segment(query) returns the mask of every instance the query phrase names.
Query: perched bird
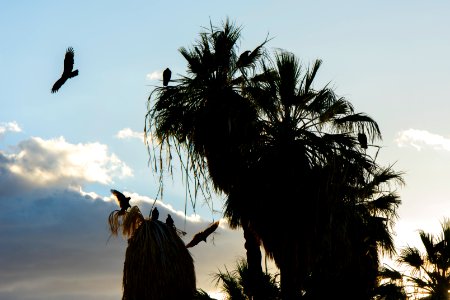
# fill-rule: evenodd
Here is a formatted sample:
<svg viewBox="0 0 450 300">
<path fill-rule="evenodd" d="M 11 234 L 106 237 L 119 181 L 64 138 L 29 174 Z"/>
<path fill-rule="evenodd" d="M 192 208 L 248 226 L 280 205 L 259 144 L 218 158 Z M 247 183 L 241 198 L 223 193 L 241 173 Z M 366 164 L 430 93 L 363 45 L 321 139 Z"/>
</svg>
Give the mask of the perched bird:
<svg viewBox="0 0 450 300">
<path fill-rule="evenodd" d="M 175 228 L 174 221 L 171 216 L 169 213 L 166 219 L 166 225 L 170 228 Z"/>
<path fill-rule="evenodd" d="M 239 56 L 239 58 L 237 62 L 237 66 L 240 67 L 245 66 L 249 61 L 251 51 L 248 50 L 244 52 Z"/>
<path fill-rule="evenodd" d="M 69 47 L 66 52 L 64 62 L 64 68 L 63 72 L 61 76 L 54 84 L 51 91 L 53 93 L 57 92 L 61 86 L 65 83 L 67 79 L 74 77 L 78 75 L 78 70 L 71 71 L 73 70 L 74 60 L 74 51 L 72 47 Z"/>
<path fill-rule="evenodd" d="M 171 70 L 168 68 L 166 68 L 163 72 L 163 86 L 167 86 L 171 78 Z"/>
<path fill-rule="evenodd" d="M 209 227 L 202 231 L 194 235 L 193 239 L 185 246 L 188 248 L 193 247 L 195 246 L 202 241 L 206 242 L 206 238 L 211 234 L 217 229 L 219 225 L 219 221 L 215 221 L 217 222 L 212 223 Z"/>
<path fill-rule="evenodd" d="M 126 197 L 120 192 L 114 189 L 111 189 L 111 193 L 115 196 L 118 202 L 121 209 L 119 214 L 121 214 L 125 213 L 126 210 L 132 206 L 129 203 L 130 199 L 131 199 L 130 197 Z"/>
<path fill-rule="evenodd" d="M 154 208 L 151 213 L 151 219 L 154 220 L 158 220 L 159 216 L 159 212 L 157 208 L 158 207 L 154 207 Z"/>
<path fill-rule="evenodd" d="M 368 148 L 367 140 L 367 136 L 363 133 L 358 133 L 358 140 L 360 144 L 361 148 L 366 149 Z"/>
<path fill-rule="evenodd" d="M 166 219 L 166 225 L 170 228 L 174 230 L 179 236 L 183 236 L 187 233 L 177 228 L 176 227 L 172 218 L 170 214 L 169 213 Z"/>
</svg>

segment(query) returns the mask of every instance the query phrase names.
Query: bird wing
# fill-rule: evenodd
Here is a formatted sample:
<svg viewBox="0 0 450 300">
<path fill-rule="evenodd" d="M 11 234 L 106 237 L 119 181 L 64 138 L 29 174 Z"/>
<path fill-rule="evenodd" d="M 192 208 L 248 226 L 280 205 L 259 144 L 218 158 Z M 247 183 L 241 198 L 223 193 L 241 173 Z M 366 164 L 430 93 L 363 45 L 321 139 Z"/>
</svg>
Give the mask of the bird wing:
<svg viewBox="0 0 450 300">
<path fill-rule="evenodd" d="M 64 84 L 67 79 L 68 78 L 64 76 L 60 76 L 62 77 L 58 79 L 54 84 L 51 91 L 53 93 L 57 92 L 63 84 Z"/>
<path fill-rule="evenodd" d="M 114 189 L 111 189 L 111 193 L 115 196 L 118 202 L 120 207 L 123 209 L 125 209 L 130 206 L 127 200 L 128 200 L 122 193 Z"/>
<path fill-rule="evenodd" d="M 203 240 L 204 240 L 217 229 L 219 225 L 219 221 L 215 221 L 217 222 L 212 223 L 209 227 L 202 231 L 194 235 L 193 239 L 185 246 L 188 248 L 192 247 L 196 245 Z"/>
<path fill-rule="evenodd" d="M 63 73 L 71 73 L 74 63 L 74 51 L 72 47 L 69 47 L 66 52 L 64 62 L 64 69 Z"/>
<path fill-rule="evenodd" d="M 191 241 L 186 245 L 186 248 L 194 247 L 195 246 L 203 240 L 203 235 L 202 237 L 203 232 L 198 232 L 200 233 L 195 234 Z"/>
</svg>

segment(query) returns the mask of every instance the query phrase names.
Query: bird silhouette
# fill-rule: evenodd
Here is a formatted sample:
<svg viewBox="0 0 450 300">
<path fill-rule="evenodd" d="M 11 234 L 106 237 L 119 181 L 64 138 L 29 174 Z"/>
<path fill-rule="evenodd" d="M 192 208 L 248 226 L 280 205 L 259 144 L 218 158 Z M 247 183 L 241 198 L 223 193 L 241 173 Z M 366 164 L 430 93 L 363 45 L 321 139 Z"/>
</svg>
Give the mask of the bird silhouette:
<svg viewBox="0 0 450 300">
<path fill-rule="evenodd" d="M 171 216 L 169 213 L 166 219 L 166 225 L 170 228 L 175 228 L 174 221 Z"/>
<path fill-rule="evenodd" d="M 358 140 L 360 144 L 361 148 L 366 149 L 368 148 L 367 137 L 364 133 L 358 133 Z"/>
<path fill-rule="evenodd" d="M 166 225 L 171 229 L 175 231 L 179 236 L 183 236 L 187 233 L 175 227 L 174 221 L 170 214 L 169 213 L 166 219 Z"/>
<path fill-rule="evenodd" d="M 249 51 L 249 50 L 243 52 L 240 56 L 236 64 L 238 68 L 245 67 L 252 63 L 257 57 L 261 55 L 261 50 L 263 46 L 263 44 L 254 49 L 253 51 Z"/>
<path fill-rule="evenodd" d="M 159 216 L 159 212 L 157 208 L 158 207 L 154 207 L 154 208 L 151 213 L 151 219 L 154 220 L 158 220 Z"/>
<path fill-rule="evenodd" d="M 163 86 L 167 86 L 171 78 L 171 70 L 168 68 L 166 68 L 163 72 Z"/>
<path fill-rule="evenodd" d="M 202 241 L 206 242 L 206 238 L 211 234 L 217 229 L 219 225 L 219 221 L 217 221 L 213 223 L 208 227 L 204 230 L 194 235 L 193 239 L 185 246 L 188 248 L 193 247 L 195 246 Z"/>
<path fill-rule="evenodd" d="M 121 209 L 119 214 L 121 214 L 125 213 L 126 210 L 132 206 L 129 203 L 130 199 L 131 199 L 130 197 L 126 197 L 120 192 L 114 189 L 111 189 L 111 193 L 115 196 L 118 202 Z"/>
<path fill-rule="evenodd" d="M 239 56 L 239 58 L 237 62 L 237 66 L 240 67 L 245 66 L 249 61 L 251 51 L 248 50 L 244 52 Z"/>
<path fill-rule="evenodd" d="M 63 72 L 61 76 L 54 84 L 51 91 L 53 93 L 57 92 L 60 88 L 66 81 L 68 79 L 74 77 L 78 75 L 78 70 L 73 71 L 74 59 L 74 51 L 72 47 L 69 47 L 66 52 L 64 62 L 64 68 Z"/>
</svg>

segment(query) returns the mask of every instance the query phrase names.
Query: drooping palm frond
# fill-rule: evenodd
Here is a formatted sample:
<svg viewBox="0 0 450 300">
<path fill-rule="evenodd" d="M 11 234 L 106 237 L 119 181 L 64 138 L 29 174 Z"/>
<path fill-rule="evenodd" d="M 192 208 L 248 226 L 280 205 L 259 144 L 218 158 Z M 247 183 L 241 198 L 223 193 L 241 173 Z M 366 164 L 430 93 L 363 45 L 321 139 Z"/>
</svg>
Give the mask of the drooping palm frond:
<svg viewBox="0 0 450 300">
<path fill-rule="evenodd" d="M 123 285 L 123 300 L 138 299 L 192 299 L 196 290 L 194 266 L 192 258 L 179 236 L 165 224 L 156 220 L 144 220 L 134 231 L 128 242 L 124 266 Z"/>
<path fill-rule="evenodd" d="M 113 210 L 109 215 L 108 219 L 108 223 L 111 234 L 117 236 L 118 234 L 118 232 L 121 226 L 121 216 L 123 215 L 120 210 Z"/>
<path fill-rule="evenodd" d="M 122 232 L 124 236 L 131 237 L 144 220 L 144 218 L 141 212 L 137 206 L 132 206 L 130 210 L 127 212 L 123 218 L 122 227 Z"/>
</svg>

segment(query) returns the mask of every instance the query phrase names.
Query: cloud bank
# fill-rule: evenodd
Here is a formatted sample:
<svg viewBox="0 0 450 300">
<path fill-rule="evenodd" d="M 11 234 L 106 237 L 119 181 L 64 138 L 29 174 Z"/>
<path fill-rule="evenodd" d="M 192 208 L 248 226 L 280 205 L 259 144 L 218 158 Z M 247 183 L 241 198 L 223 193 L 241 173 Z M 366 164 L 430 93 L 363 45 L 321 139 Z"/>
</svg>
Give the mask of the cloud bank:
<svg viewBox="0 0 450 300">
<path fill-rule="evenodd" d="M 431 148 L 437 150 L 441 150 L 450 151 L 450 139 L 437 134 L 431 133 L 425 130 L 409 129 L 407 130 L 399 131 L 395 140 L 396 144 L 400 147 L 411 146 L 419 151 L 425 148 Z"/>
<path fill-rule="evenodd" d="M 23 181 L 32 183 L 34 185 L 66 185 L 73 184 L 82 185 L 86 183 L 96 183 L 109 184 L 113 182 L 112 177 L 123 178 L 133 176 L 132 170 L 114 154 L 109 154 L 107 146 L 99 143 L 73 144 L 68 142 L 62 137 L 46 140 L 38 137 L 34 137 L 18 143 L 14 153 L 8 153 L 0 152 L 0 159 L 3 169 L 7 169 L 10 175 L 14 175 L 20 177 Z"/>
<path fill-rule="evenodd" d="M 120 237 L 109 239 L 107 220 L 109 213 L 118 207 L 106 186 L 104 196 L 84 191 L 81 186 L 86 183 L 94 182 L 107 184 L 123 176 L 130 176 L 130 171 L 120 159 L 107 151 L 107 147 L 98 143 L 72 144 L 61 138 L 46 140 L 39 138 L 32 138 L 19 143 L 11 153 L 0 152 L 0 225 L 0 300 L 20 300 L 120 299 L 122 292 L 122 272 L 127 241 Z M 210 274 L 227 264 L 233 264 L 235 259 L 244 254 L 242 232 L 232 231 L 223 223 L 214 235 L 190 250 L 194 258 L 197 278 L 197 286 L 209 290 L 214 289 Z M 160 212 L 160 219 L 164 220 L 170 212 L 177 227 L 189 233 L 183 238 L 187 244 L 195 233 L 205 228 L 213 220 L 206 220 L 196 216 L 184 216 L 183 212 L 176 210 L 170 205 L 157 200 L 156 205 Z M 124 194 L 131 197 L 130 205 L 137 205 L 145 216 L 149 215 L 154 199 L 124 190 Z"/>
</svg>

